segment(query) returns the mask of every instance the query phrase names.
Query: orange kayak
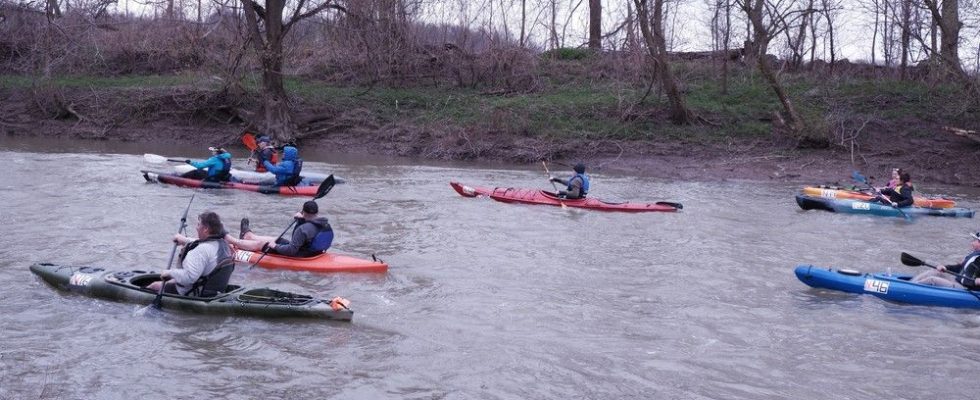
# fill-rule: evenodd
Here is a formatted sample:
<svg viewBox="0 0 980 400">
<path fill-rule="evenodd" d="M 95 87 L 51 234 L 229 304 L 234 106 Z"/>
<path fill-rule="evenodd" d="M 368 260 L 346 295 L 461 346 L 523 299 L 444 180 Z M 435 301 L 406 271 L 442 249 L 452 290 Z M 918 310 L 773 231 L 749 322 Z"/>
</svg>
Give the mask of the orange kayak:
<svg viewBox="0 0 980 400">
<path fill-rule="evenodd" d="M 674 212 L 684 207 L 680 203 L 664 202 L 659 202 L 652 204 L 624 202 L 607 202 L 595 198 L 573 199 L 559 199 L 554 193 L 533 189 L 529 189 L 474 187 L 464 185 L 454 181 L 449 184 L 460 196 L 469 197 L 486 196 L 497 201 L 507 203 L 517 203 L 561 206 L 606 211 L 635 212 Z"/>
<path fill-rule="evenodd" d="M 838 187 L 804 187 L 803 194 L 810 196 L 827 198 L 832 199 L 843 199 L 867 201 L 873 199 L 875 196 L 867 192 L 851 190 Z M 919 207 L 930 208 L 951 208 L 955 206 L 955 201 L 941 198 L 927 198 L 915 196 L 914 199 L 914 205 Z"/>
<path fill-rule="evenodd" d="M 388 265 L 372 256 L 373 260 L 365 260 L 349 256 L 328 252 L 313 257 L 301 258 L 271 254 L 267 254 L 263 258 L 261 252 L 255 252 L 243 250 L 236 250 L 234 258 L 236 262 L 252 264 L 259 260 L 258 266 L 270 269 L 282 269 L 298 271 L 323 272 L 348 272 L 381 273 L 387 272 Z"/>
</svg>

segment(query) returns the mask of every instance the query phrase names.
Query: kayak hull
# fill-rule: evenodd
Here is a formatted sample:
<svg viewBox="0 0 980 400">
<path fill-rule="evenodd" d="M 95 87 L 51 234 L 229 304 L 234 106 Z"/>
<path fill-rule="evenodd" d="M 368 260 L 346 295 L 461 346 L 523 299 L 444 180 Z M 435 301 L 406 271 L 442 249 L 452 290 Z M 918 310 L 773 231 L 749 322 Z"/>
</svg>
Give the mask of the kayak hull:
<svg viewBox="0 0 980 400">
<path fill-rule="evenodd" d="M 233 181 L 255 185 L 274 185 L 276 181 L 275 175 L 269 172 L 261 172 L 232 168 L 230 172 Z M 330 175 L 312 172 L 305 172 L 301 174 L 302 179 L 297 186 L 318 186 Z M 180 175 L 191 171 L 195 169 L 193 166 L 185 164 L 179 164 L 174 166 L 173 174 Z M 335 176 L 335 183 L 338 184 L 344 183 L 344 180 Z"/>
<path fill-rule="evenodd" d="M 619 203 L 606 202 L 596 198 L 574 199 L 560 199 L 553 193 L 535 189 L 473 187 L 454 182 L 450 182 L 451 187 L 462 196 L 467 197 L 487 196 L 496 201 L 507 203 L 515 203 L 560 206 L 563 204 L 568 207 L 581 208 L 593 210 L 624 212 L 675 212 L 681 207 L 658 203 L 654 204 L 623 202 Z"/>
<path fill-rule="evenodd" d="M 258 261 L 257 265 L 264 268 L 325 273 L 340 272 L 369 273 L 386 273 L 389 265 L 379 260 L 366 260 L 330 252 L 326 252 L 317 256 L 304 258 L 290 257 L 272 254 L 267 254 L 263 258 L 261 252 L 257 252 L 242 250 L 235 250 L 235 261 L 243 263 L 254 264 Z"/>
<path fill-rule="evenodd" d="M 250 288 L 228 285 L 229 292 L 210 298 L 204 298 L 166 294 L 161 297 L 162 309 L 197 313 L 276 318 L 280 317 L 295 318 L 308 318 L 343 321 L 350 321 L 354 313 L 347 309 L 334 310 L 330 304 L 330 300 L 265 288 Z M 152 304 L 158 293 L 143 288 L 146 284 L 159 279 L 160 274 L 149 270 L 128 270 L 112 271 L 97 267 L 81 266 L 65 266 L 46 263 L 30 265 L 30 271 L 55 288 L 92 297 L 148 305 Z"/>
<path fill-rule="evenodd" d="M 846 199 L 867 201 L 876 197 L 865 192 L 843 189 L 844 188 L 821 187 L 804 187 L 803 194 L 810 196 L 821 197 L 835 199 Z M 955 206 L 955 201 L 941 198 L 927 198 L 916 196 L 914 198 L 914 206 L 929 208 L 951 208 Z"/>
<path fill-rule="evenodd" d="M 980 309 L 980 293 L 962 289 L 946 288 L 920 284 L 911 282 L 912 275 L 893 275 L 881 273 L 860 273 L 855 271 L 841 270 L 800 264 L 795 268 L 795 274 L 800 281 L 812 287 L 859 294 L 869 294 L 887 301 L 918 305 Z"/>
<path fill-rule="evenodd" d="M 251 191 L 266 194 L 276 194 L 292 196 L 302 196 L 311 197 L 315 195 L 319 186 L 286 186 L 264 185 L 255 185 L 230 181 L 226 182 L 208 182 L 201 180 L 186 178 L 169 173 L 145 170 L 140 170 L 142 174 L 147 181 L 173 185 L 184 187 L 211 189 L 233 189 Z"/>
<path fill-rule="evenodd" d="M 973 218 L 974 210 L 956 207 L 950 208 L 937 208 L 909 207 L 901 208 L 901 212 L 897 209 L 888 205 L 857 200 L 839 199 L 801 195 L 796 195 L 796 202 L 803 210 L 822 210 L 840 213 L 862 214 L 892 217 L 903 217 L 902 212 L 910 216 L 917 216 L 924 215 L 931 216 L 954 217 Z"/>
</svg>

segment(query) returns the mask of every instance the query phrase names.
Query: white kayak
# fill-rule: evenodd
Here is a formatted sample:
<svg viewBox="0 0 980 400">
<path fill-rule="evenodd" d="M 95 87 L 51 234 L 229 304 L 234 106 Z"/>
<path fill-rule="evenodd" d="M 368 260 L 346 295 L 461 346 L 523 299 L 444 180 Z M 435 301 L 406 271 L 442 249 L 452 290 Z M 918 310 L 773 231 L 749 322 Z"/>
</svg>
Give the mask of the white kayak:
<svg viewBox="0 0 980 400">
<path fill-rule="evenodd" d="M 232 168 L 230 172 L 234 181 L 248 184 L 259 185 L 271 185 L 275 183 L 275 175 L 269 172 L 261 172 Z M 318 185 L 330 175 L 313 172 L 304 172 L 301 174 L 303 179 L 297 186 L 314 186 Z M 193 166 L 186 164 L 176 164 L 174 168 L 175 173 L 182 174 L 194 170 Z M 336 183 L 344 183 L 344 180 L 335 176 Z"/>
</svg>

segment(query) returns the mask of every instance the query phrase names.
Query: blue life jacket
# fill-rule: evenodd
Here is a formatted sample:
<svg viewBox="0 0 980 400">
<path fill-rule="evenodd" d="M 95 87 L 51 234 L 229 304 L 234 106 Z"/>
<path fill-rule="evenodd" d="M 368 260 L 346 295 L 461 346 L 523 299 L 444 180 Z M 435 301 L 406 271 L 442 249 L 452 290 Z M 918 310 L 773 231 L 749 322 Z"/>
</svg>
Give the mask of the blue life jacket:
<svg viewBox="0 0 980 400">
<path fill-rule="evenodd" d="M 276 185 L 281 186 L 293 186 L 299 183 L 301 179 L 300 175 L 302 167 L 302 161 L 298 156 L 298 149 L 293 146 L 287 146 L 283 148 L 283 153 L 282 161 L 275 165 L 268 161 L 264 161 L 263 164 L 267 170 L 276 175 Z"/>
<path fill-rule="evenodd" d="M 322 252 L 327 250 L 332 244 L 334 237 L 334 233 L 331 227 L 327 226 L 325 229 L 320 230 L 310 243 L 309 249 L 315 252 Z"/>
<path fill-rule="evenodd" d="M 589 192 L 590 184 L 589 177 L 585 174 L 576 173 L 573 177 L 568 180 L 568 186 L 566 190 L 570 191 L 573 189 L 572 182 L 574 180 L 577 178 L 581 179 L 582 183 L 581 192 L 581 196 L 584 197 Z"/>
</svg>

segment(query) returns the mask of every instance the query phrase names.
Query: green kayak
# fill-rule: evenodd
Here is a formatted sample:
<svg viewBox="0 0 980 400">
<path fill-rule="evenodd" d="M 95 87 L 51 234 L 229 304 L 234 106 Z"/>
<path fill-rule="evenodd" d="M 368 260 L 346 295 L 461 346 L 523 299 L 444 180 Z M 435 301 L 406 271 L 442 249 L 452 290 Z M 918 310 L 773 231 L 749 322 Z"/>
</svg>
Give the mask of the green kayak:
<svg viewBox="0 0 980 400">
<path fill-rule="evenodd" d="M 227 292 L 206 298 L 166 294 L 162 295 L 162 310 L 176 310 L 206 314 L 217 314 L 264 317 L 298 317 L 345 321 L 351 321 L 353 312 L 331 300 L 265 288 L 248 288 L 235 285 L 227 285 Z M 87 267 L 63 266 L 47 263 L 39 263 L 30 266 L 30 271 L 56 288 L 95 297 L 150 305 L 158 294 L 143 287 L 159 279 L 159 272 L 137 270 L 111 271 L 98 267 Z"/>
</svg>

